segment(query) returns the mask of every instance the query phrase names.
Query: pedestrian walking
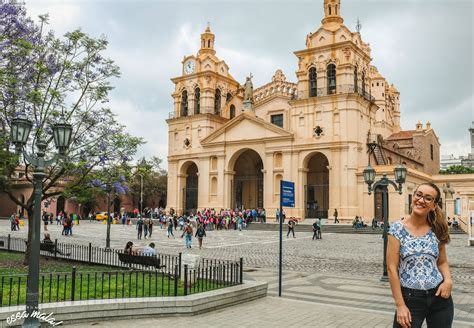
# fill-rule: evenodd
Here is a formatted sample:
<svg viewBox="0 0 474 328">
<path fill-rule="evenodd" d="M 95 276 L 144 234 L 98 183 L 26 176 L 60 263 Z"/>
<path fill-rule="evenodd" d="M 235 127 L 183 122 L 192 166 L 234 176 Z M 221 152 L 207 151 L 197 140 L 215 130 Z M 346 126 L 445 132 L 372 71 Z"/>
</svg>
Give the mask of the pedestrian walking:
<svg viewBox="0 0 474 328">
<path fill-rule="evenodd" d="M 44 225 L 44 231 L 48 231 L 48 227 L 49 219 L 48 214 L 44 211 L 43 210 L 42 218 Z"/>
<path fill-rule="evenodd" d="M 169 220 L 167 230 L 167 236 L 169 239 L 170 235 L 174 238 L 175 238 L 174 234 L 173 233 L 174 222 L 173 218 L 169 218 Z"/>
<path fill-rule="evenodd" d="M 287 238 L 289 237 L 290 231 L 292 234 L 294 239 L 295 237 L 296 239 L 294 229 L 296 222 L 293 217 L 290 217 L 289 221 L 288 222 L 288 227 Z"/>
<path fill-rule="evenodd" d="M 199 224 L 198 228 L 197 228 L 195 237 L 199 238 L 198 239 L 199 247 L 200 250 L 202 247 L 203 236 L 204 237 L 206 237 L 206 233 L 204 228 L 202 224 Z"/>
<path fill-rule="evenodd" d="M 410 215 L 392 224 L 389 229 L 387 253 L 387 266 L 391 289 L 396 306 L 396 310 L 393 324 L 393 328 L 421 328 L 425 319 L 428 328 L 450 328 L 453 322 L 454 308 L 451 292 L 453 285 L 447 258 L 446 247 L 450 240 L 447 222 L 439 205 L 441 193 L 438 187 L 431 183 L 423 183 L 416 189 L 411 202 L 412 211 Z"/>
<path fill-rule="evenodd" d="M 276 223 L 279 223 L 280 217 L 280 212 L 278 208 L 276 210 Z"/>
<path fill-rule="evenodd" d="M 183 233 L 181 236 L 181 238 L 185 237 L 185 242 L 186 248 L 191 248 L 193 231 L 192 227 L 189 221 L 190 220 L 188 220 L 184 228 Z"/>
<path fill-rule="evenodd" d="M 11 227 L 11 231 L 16 231 L 16 215 L 15 213 L 11 215 L 10 218 Z"/>
<path fill-rule="evenodd" d="M 318 222 L 316 219 L 313 224 L 313 240 L 318 239 L 319 239 L 318 236 Z"/>
<path fill-rule="evenodd" d="M 335 208 L 334 212 L 333 216 L 334 214 L 334 223 L 337 224 L 335 223 L 340 223 L 338 219 L 338 212 L 336 208 Z"/>
<path fill-rule="evenodd" d="M 144 238 L 147 239 L 149 227 L 149 219 L 145 218 L 143 221 L 144 234 Z"/>
<path fill-rule="evenodd" d="M 151 217 L 149 220 L 148 226 L 148 230 L 149 238 L 153 237 L 152 236 L 154 222 L 153 221 Z"/>
<path fill-rule="evenodd" d="M 143 227 L 144 223 L 141 217 L 142 216 L 139 216 L 136 224 L 137 232 L 137 239 L 141 240 L 143 231 Z"/>
</svg>

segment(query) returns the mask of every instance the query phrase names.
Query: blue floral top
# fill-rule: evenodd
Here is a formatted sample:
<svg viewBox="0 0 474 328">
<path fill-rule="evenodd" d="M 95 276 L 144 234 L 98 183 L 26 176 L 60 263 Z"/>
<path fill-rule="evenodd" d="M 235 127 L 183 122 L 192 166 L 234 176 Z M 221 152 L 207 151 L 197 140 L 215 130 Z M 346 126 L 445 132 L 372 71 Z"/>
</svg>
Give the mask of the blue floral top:
<svg viewBox="0 0 474 328">
<path fill-rule="evenodd" d="M 443 278 L 438 268 L 437 263 L 439 255 L 439 241 L 431 229 L 424 236 L 418 237 L 412 236 L 401 222 L 397 221 L 390 226 L 388 233 L 396 238 L 400 241 L 400 251 L 399 272 L 400 282 L 403 287 L 421 290 L 426 290 L 434 288 L 442 282 Z"/>
</svg>

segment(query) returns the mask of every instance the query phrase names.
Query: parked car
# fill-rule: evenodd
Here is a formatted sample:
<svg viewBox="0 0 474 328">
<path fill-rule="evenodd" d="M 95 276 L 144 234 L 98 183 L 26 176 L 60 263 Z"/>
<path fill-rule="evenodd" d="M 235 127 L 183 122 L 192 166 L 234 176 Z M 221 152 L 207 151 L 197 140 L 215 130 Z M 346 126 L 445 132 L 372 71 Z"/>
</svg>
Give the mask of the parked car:
<svg viewBox="0 0 474 328">
<path fill-rule="evenodd" d="M 96 220 L 100 221 L 105 220 L 106 220 L 108 215 L 107 216 L 107 212 L 100 212 L 96 214 Z"/>
</svg>

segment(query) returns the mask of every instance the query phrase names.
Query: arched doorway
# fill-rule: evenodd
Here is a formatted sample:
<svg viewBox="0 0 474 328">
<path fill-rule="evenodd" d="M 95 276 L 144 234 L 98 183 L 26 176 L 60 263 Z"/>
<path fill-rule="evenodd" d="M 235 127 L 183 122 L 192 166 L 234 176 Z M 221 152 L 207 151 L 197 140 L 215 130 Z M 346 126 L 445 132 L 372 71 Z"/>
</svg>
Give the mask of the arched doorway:
<svg viewBox="0 0 474 328">
<path fill-rule="evenodd" d="M 65 197 L 63 196 L 59 196 L 57 200 L 56 214 L 57 216 L 60 212 L 64 212 L 65 206 Z"/>
<path fill-rule="evenodd" d="M 328 218 L 329 202 L 329 182 L 328 159 L 321 153 L 315 153 L 309 160 L 307 166 L 307 176 L 305 188 L 305 218 Z"/>
<path fill-rule="evenodd" d="M 234 165 L 234 169 L 235 173 L 233 182 L 232 191 L 233 199 L 232 204 L 233 208 L 247 209 L 256 208 L 264 208 L 263 199 L 263 163 L 258 153 L 253 150 L 248 149 L 239 155 Z"/>
<path fill-rule="evenodd" d="M 195 214 L 197 210 L 198 206 L 198 169 L 196 164 L 192 163 L 187 167 L 186 172 L 186 184 L 183 190 L 183 205 L 184 212 L 187 216 L 191 213 Z"/>
</svg>

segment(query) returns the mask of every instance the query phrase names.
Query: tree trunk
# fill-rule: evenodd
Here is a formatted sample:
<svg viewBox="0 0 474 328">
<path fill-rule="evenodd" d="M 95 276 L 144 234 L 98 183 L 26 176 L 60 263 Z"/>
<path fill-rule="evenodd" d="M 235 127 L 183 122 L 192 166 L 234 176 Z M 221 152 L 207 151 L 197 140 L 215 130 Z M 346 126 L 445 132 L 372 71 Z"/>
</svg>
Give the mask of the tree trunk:
<svg viewBox="0 0 474 328">
<path fill-rule="evenodd" d="M 31 206 L 27 208 L 28 223 L 28 233 L 27 244 L 24 261 L 23 262 L 24 265 L 29 265 L 29 261 L 31 250 L 31 244 L 33 229 L 31 228 L 33 225 L 34 213 L 33 206 Z"/>
</svg>

